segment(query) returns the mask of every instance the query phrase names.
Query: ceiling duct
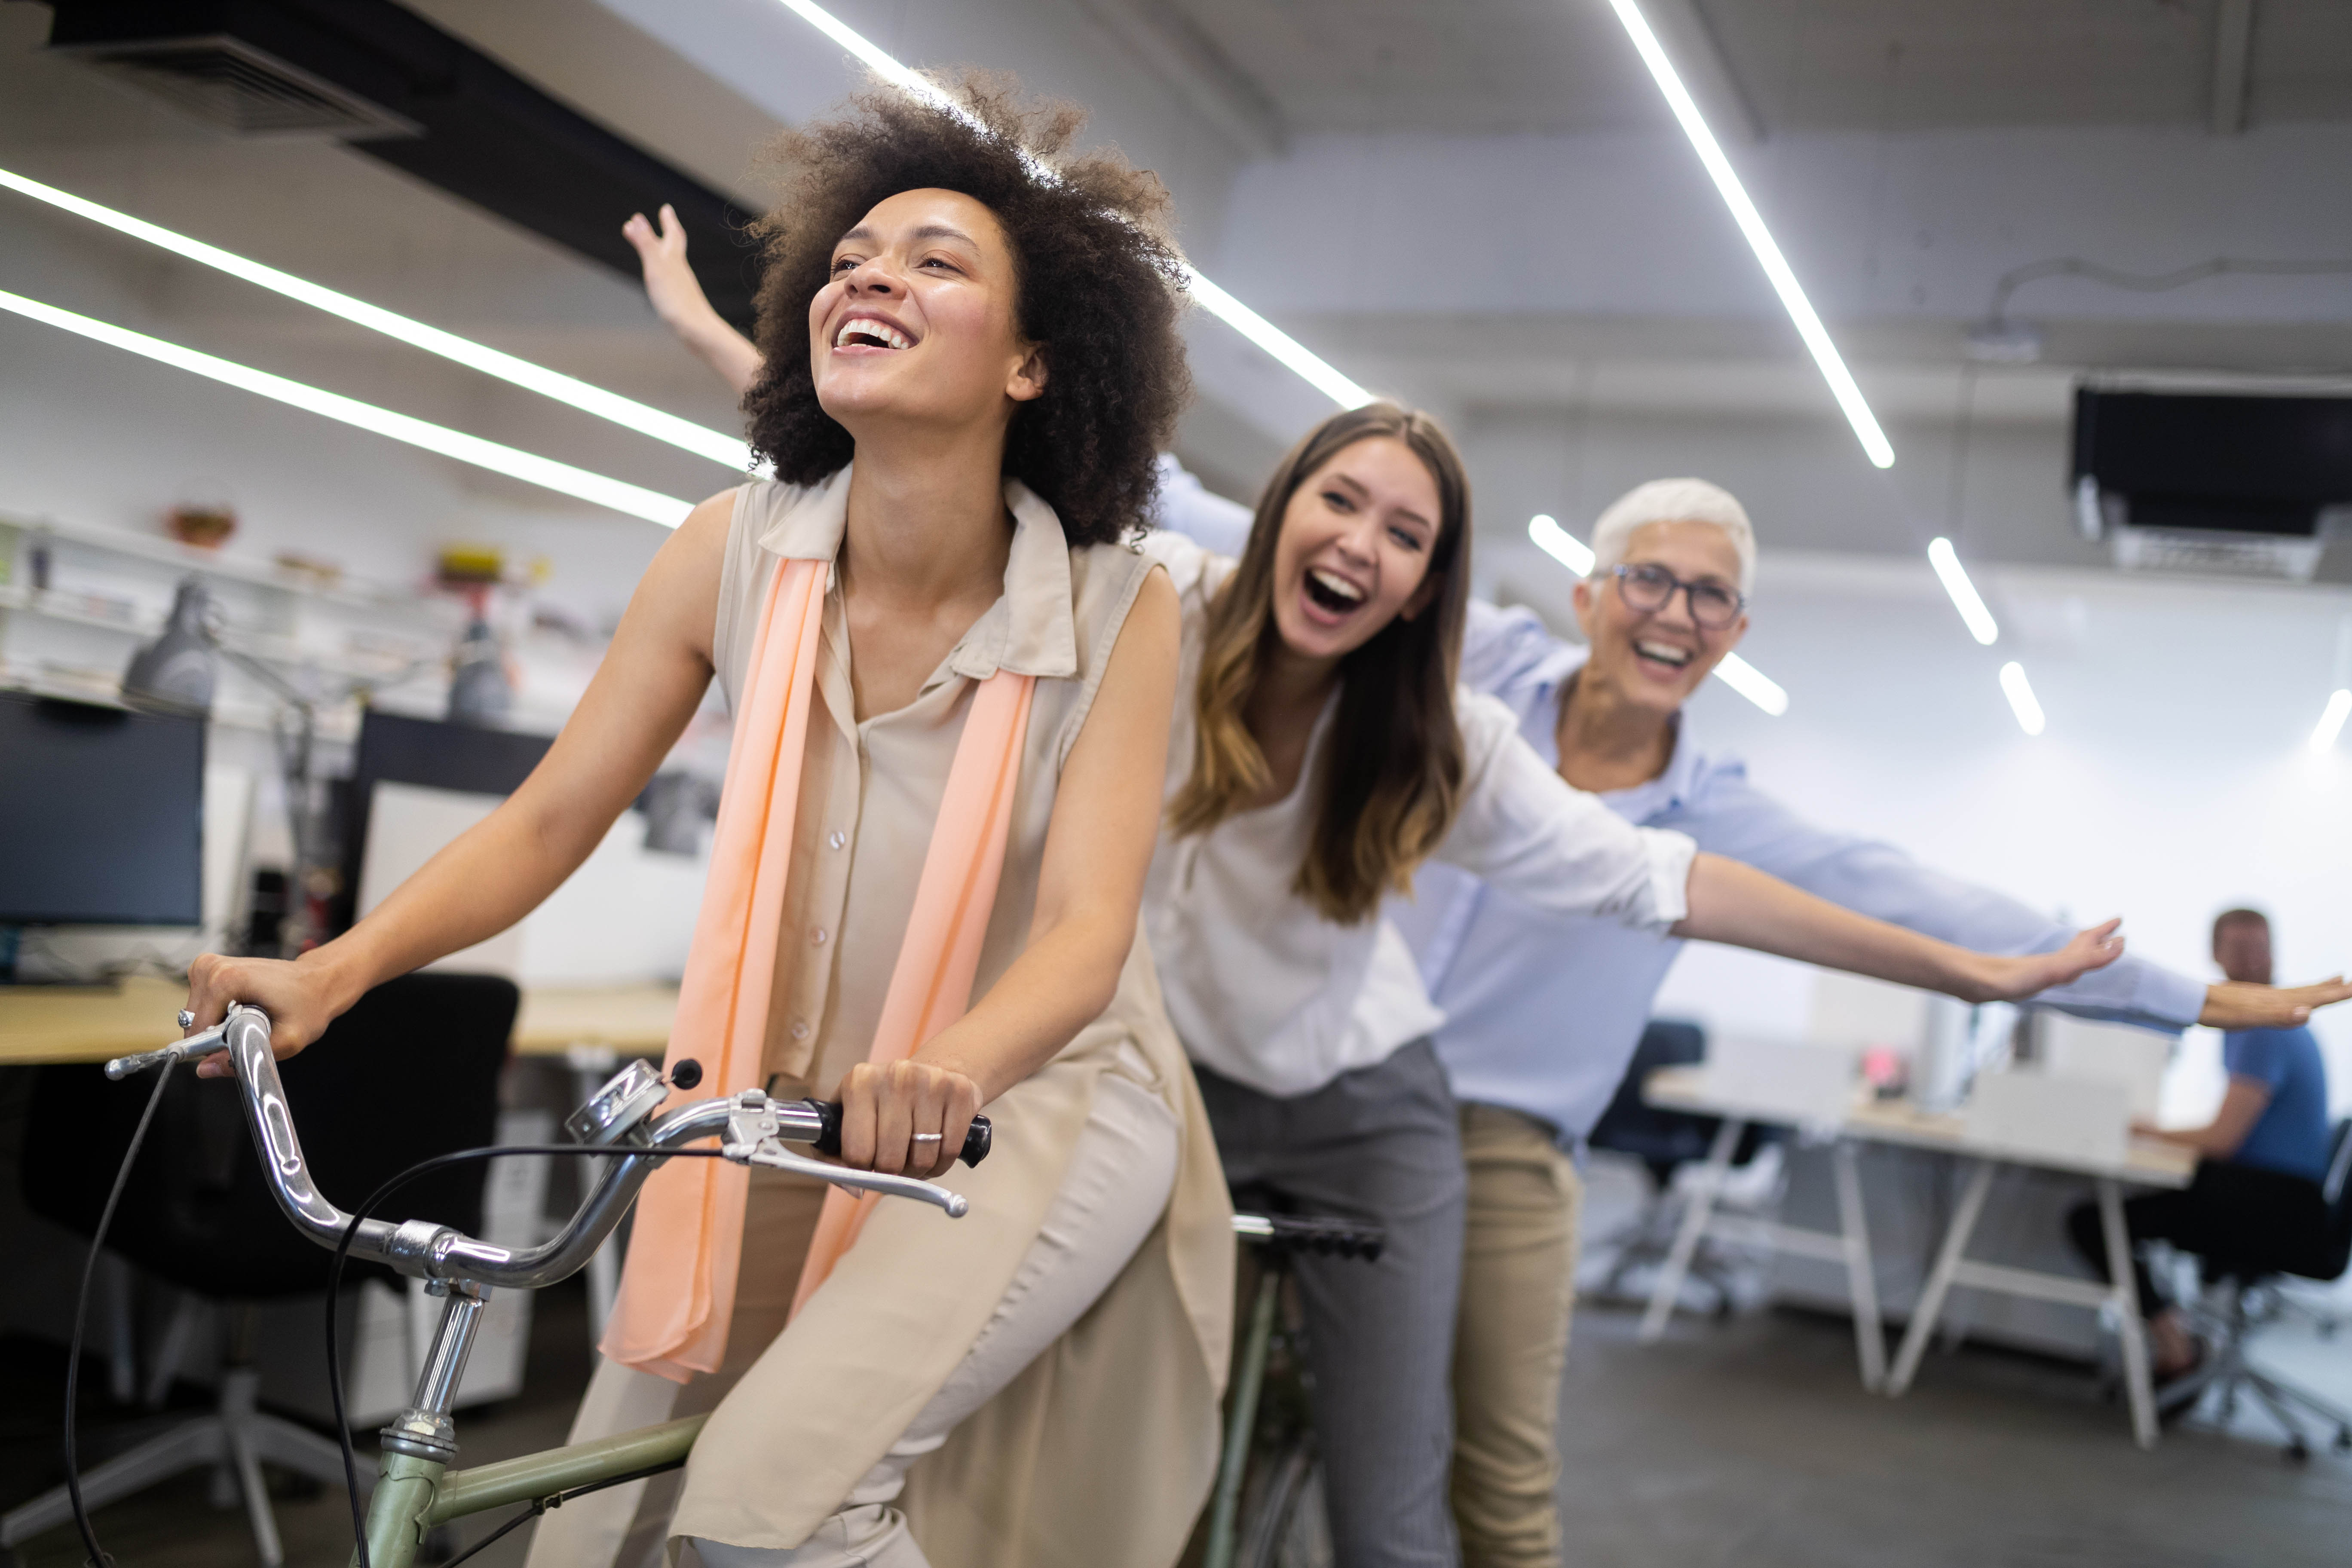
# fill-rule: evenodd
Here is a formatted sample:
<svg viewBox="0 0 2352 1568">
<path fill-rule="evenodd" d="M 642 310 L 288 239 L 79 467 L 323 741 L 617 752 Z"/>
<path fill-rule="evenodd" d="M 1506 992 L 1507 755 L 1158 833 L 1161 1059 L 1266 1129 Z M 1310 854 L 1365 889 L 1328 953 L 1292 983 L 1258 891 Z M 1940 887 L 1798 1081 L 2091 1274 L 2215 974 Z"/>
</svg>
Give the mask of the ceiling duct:
<svg viewBox="0 0 2352 1568">
<path fill-rule="evenodd" d="M 84 46 L 68 51 L 208 125 L 242 136 L 320 136 L 346 140 L 418 133 L 419 127 L 365 100 L 228 35 L 215 35 L 193 38 Z"/>
<path fill-rule="evenodd" d="M 2108 542 L 2118 567 L 2311 581 L 2329 539 L 2352 519 L 2352 398 L 2101 390 L 2078 387 L 2074 410 L 2072 480 L 2077 525 L 2086 539 Z"/>
<path fill-rule="evenodd" d="M 619 229 L 630 214 L 672 204 L 698 242 L 690 262 L 716 310 L 748 331 L 759 276 L 746 214 L 725 196 L 541 90 L 492 59 L 390 0 L 52 0 L 51 48 L 78 58 L 209 124 L 242 135 L 326 135 L 634 279 L 638 261 Z"/>
</svg>

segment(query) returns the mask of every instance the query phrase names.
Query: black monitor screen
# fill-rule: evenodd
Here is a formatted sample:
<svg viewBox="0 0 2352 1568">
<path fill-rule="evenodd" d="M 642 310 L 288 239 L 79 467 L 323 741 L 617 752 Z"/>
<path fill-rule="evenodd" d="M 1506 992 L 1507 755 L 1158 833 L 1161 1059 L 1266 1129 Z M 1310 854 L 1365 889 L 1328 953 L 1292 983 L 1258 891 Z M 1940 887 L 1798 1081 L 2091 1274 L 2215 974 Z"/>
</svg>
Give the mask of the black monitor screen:
<svg viewBox="0 0 2352 1568">
<path fill-rule="evenodd" d="M 0 924 L 72 923 L 193 926 L 201 923 L 201 830 L 205 723 L 200 718 L 158 716 L 15 692 L 0 692 Z"/>
</svg>

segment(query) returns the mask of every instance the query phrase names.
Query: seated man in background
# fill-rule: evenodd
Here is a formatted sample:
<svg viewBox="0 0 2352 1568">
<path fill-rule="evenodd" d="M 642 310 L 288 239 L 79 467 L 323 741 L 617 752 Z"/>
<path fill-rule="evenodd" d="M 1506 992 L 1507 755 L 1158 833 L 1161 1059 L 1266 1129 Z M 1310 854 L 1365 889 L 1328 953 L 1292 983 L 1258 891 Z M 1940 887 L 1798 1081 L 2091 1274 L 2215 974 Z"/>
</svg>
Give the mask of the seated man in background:
<svg viewBox="0 0 2352 1568">
<path fill-rule="evenodd" d="M 2236 1029 L 2224 1036 L 2223 1058 L 2229 1083 L 2221 1108 L 2205 1126 L 2170 1131 L 2141 1126 L 2138 1131 L 2194 1149 L 2201 1156 L 2189 1188 L 2138 1196 L 2123 1205 L 2126 1226 L 2135 1247 L 2134 1270 L 2140 1307 L 2148 1322 L 2155 1375 L 2164 1381 L 2193 1371 L 2204 1358 L 2182 1311 L 2165 1298 L 2137 1252 L 2139 1243 L 2160 1238 L 2193 1254 L 2291 1251 L 2301 1238 L 2322 1231 L 2328 1221 L 2322 1189 L 2329 1154 L 2328 1091 L 2323 1057 L 2309 1026 Z M 2215 919 L 2212 955 L 2230 981 L 2269 985 L 2273 974 L 2272 933 L 2267 917 L 2252 909 L 2231 909 Z M 2067 1225 L 2074 1246 L 2103 1277 L 2106 1275 L 2106 1253 L 2096 1204 L 2085 1201 L 2071 1212 Z"/>
</svg>

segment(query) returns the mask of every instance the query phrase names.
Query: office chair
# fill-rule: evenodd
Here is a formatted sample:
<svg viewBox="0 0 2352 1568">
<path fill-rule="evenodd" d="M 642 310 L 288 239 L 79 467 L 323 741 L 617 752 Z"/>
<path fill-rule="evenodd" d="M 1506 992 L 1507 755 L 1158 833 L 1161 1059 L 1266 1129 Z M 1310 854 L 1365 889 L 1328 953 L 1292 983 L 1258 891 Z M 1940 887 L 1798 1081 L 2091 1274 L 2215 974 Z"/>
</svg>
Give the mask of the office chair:
<svg viewBox="0 0 2352 1568">
<path fill-rule="evenodd" d="M 2339 1451 L 2352 1451 L 2352 1412 L 2259 1366 L 2250 1356 L 2251 1342 L 2260 1330 L 2287 1316 L 2296 1307 L 2283 1287 L 2288 1275 L 2329 1283 L 2341 1278 L 2352 1258 L 2352 1118 L 2336 1125 L 2322 1196 L 2326 1205 L 2325 1223 L 2293 1247 L 2262 1256 L 2210 1254 L 2200 1260 L 2200 1278 L 2209 1289 L 2189 1315 L 2209 1344 L 2206 1365 L 2163 1395 L 2162 1407 L 2168 1411 L 2192 1406 L 2210 1394 L 2224 1426 L 2232 1418 L 2242 1394 L 2250 1391 L 2289 1435 L 2285 1454 L 2297 1463 L 2307 1459 L 2312 1449 L 2297 1412 L 2298 1407 L 2336 1428 L 2332 1445 Z M 2325 1335 L 2333 1325 L 2322 1318 L 2321 1331 Z"/>
<path fill-rule="evenodd" d="M 1590 1147 L 1629 1155 L 1642 1163 L 1650 1191 L 1641 1213 L 1596 1243 L 1591 1295 L 1621 1300 L 1623 1282 L 1635 1269 L 1663 1263 L 1673 1243 L 1682 1203 L 1689 1199 L 1677 1177 L 1706 1161 L 1720 1128 L 1721 1119 L 1650 1107 L 1642 1098 L 1643 1084 L 1658 1068 L 1698 1064 L 1706 1057 L 1704 1030 L 1687 1022 L 1654 1020 L 1647 1026 L 1615 1095 L 1588 1140 Z M 1751 1124 L 1743 1131 L 1717 1202 L 1718 1212 L 1734 1215 L 1768 1209 L 1780 1196 L 1782 1172 L 1781 1131 Z M 1713 1237 L 1702 1238 L 1688 1275 L 1714 1292 L 1719 1315 L 1734 1307 L 1736 1260 Z"/>
<path fill-rule="evenodd" d="M 259 1467 L 266 1462 L 338 1487 L 345 1479 L 336 1442 L 256 1406 L 260 1373 L 251 1363 L 255 1302 L 324 1291 L 331 1258 L 291 1227 L 263 1182 L 233 1083 L 198 1079 L 182 1068 L 167 1088 L 108 1236 L 109 1249 L 184 1293 L 149 1384 L 159 1405 L 205 1301 L 227 1310 L 226 1350 L 214 1409 L 83 1473 L 84 1501 L 92 1510 L 192 1468 L 210 1467 L 216 1507 L 243 1501 L 263 1568 L 277 1568 L 284 1558 Z M 494 1142 L 499 1083 L 520 998 L 510 981 L 484 975 L 415 974 L 378 986 L 281 1069 L 297 1130 L 321 1191 L 342 1206 L 356 1205 L 398 1171 L 432 1155 Z M 27 1206 L 86 1236 L 92 1232 L 152 1082 L 143 1078 L 111 1085 L 94 1066 L 45 1068 L 36 1089 L 22 1161 Z M 487 1164 L 467 1163 L 418 1179 L 396 1198 L 397 1214 L 478 1230 Z M 0 1547 L 13 1547 L 71 1519 L 62 1486 L 0 1517 Z M 348 1266 L 342 1284 L 354 1289 L 373 1266 Z"/>
</svg>

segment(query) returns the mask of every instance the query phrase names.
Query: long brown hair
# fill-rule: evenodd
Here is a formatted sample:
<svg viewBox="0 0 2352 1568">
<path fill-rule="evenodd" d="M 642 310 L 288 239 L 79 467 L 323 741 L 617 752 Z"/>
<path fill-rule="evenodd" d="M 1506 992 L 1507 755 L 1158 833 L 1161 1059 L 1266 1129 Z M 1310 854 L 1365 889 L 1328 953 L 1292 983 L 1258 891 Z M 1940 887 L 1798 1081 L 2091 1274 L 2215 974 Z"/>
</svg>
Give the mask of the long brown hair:
<svg viewBox="0 0 2352 1568">
<path fill-rule="evenodd" d="M 1390 891 L 1410 891 L 1412 872 L 1443 838 L 1456 813 L 1465 769 L 1464 746 L 1452 703 L 1468 593 L 1470 493 L 1461 457 L 1440 425 L 1425 413 L 1383 401 L 1333 416 L 1288 452 L 1262 493 L 1241 562 L 1209 609 L 1202 661 L 1193 697 L 1197 737 L 1191 773 L 1170 809 L 1170 826 L 1180 834 L 1207 832 L 1267 787 L 1270 768 L 1245 720 L 1249 700 L 1280 636 L 1273 613 L 1275 557 L 1285 512 L 1298 489 L 1342 449 L 1362 440 L 1387 437 L 1403 442 L 1427 468 L 1438 489 L 1441 515 L 1427 569 L 1434 591 L 1425 610 L 1410 619 L 1401 616 L 1342 659 L 1337 712 L 1314 784 L 1319 797 L 1310 840 L 1292 887 L 1328 920 L 1350 925 L 1369 917 Z"/>
</svg>

